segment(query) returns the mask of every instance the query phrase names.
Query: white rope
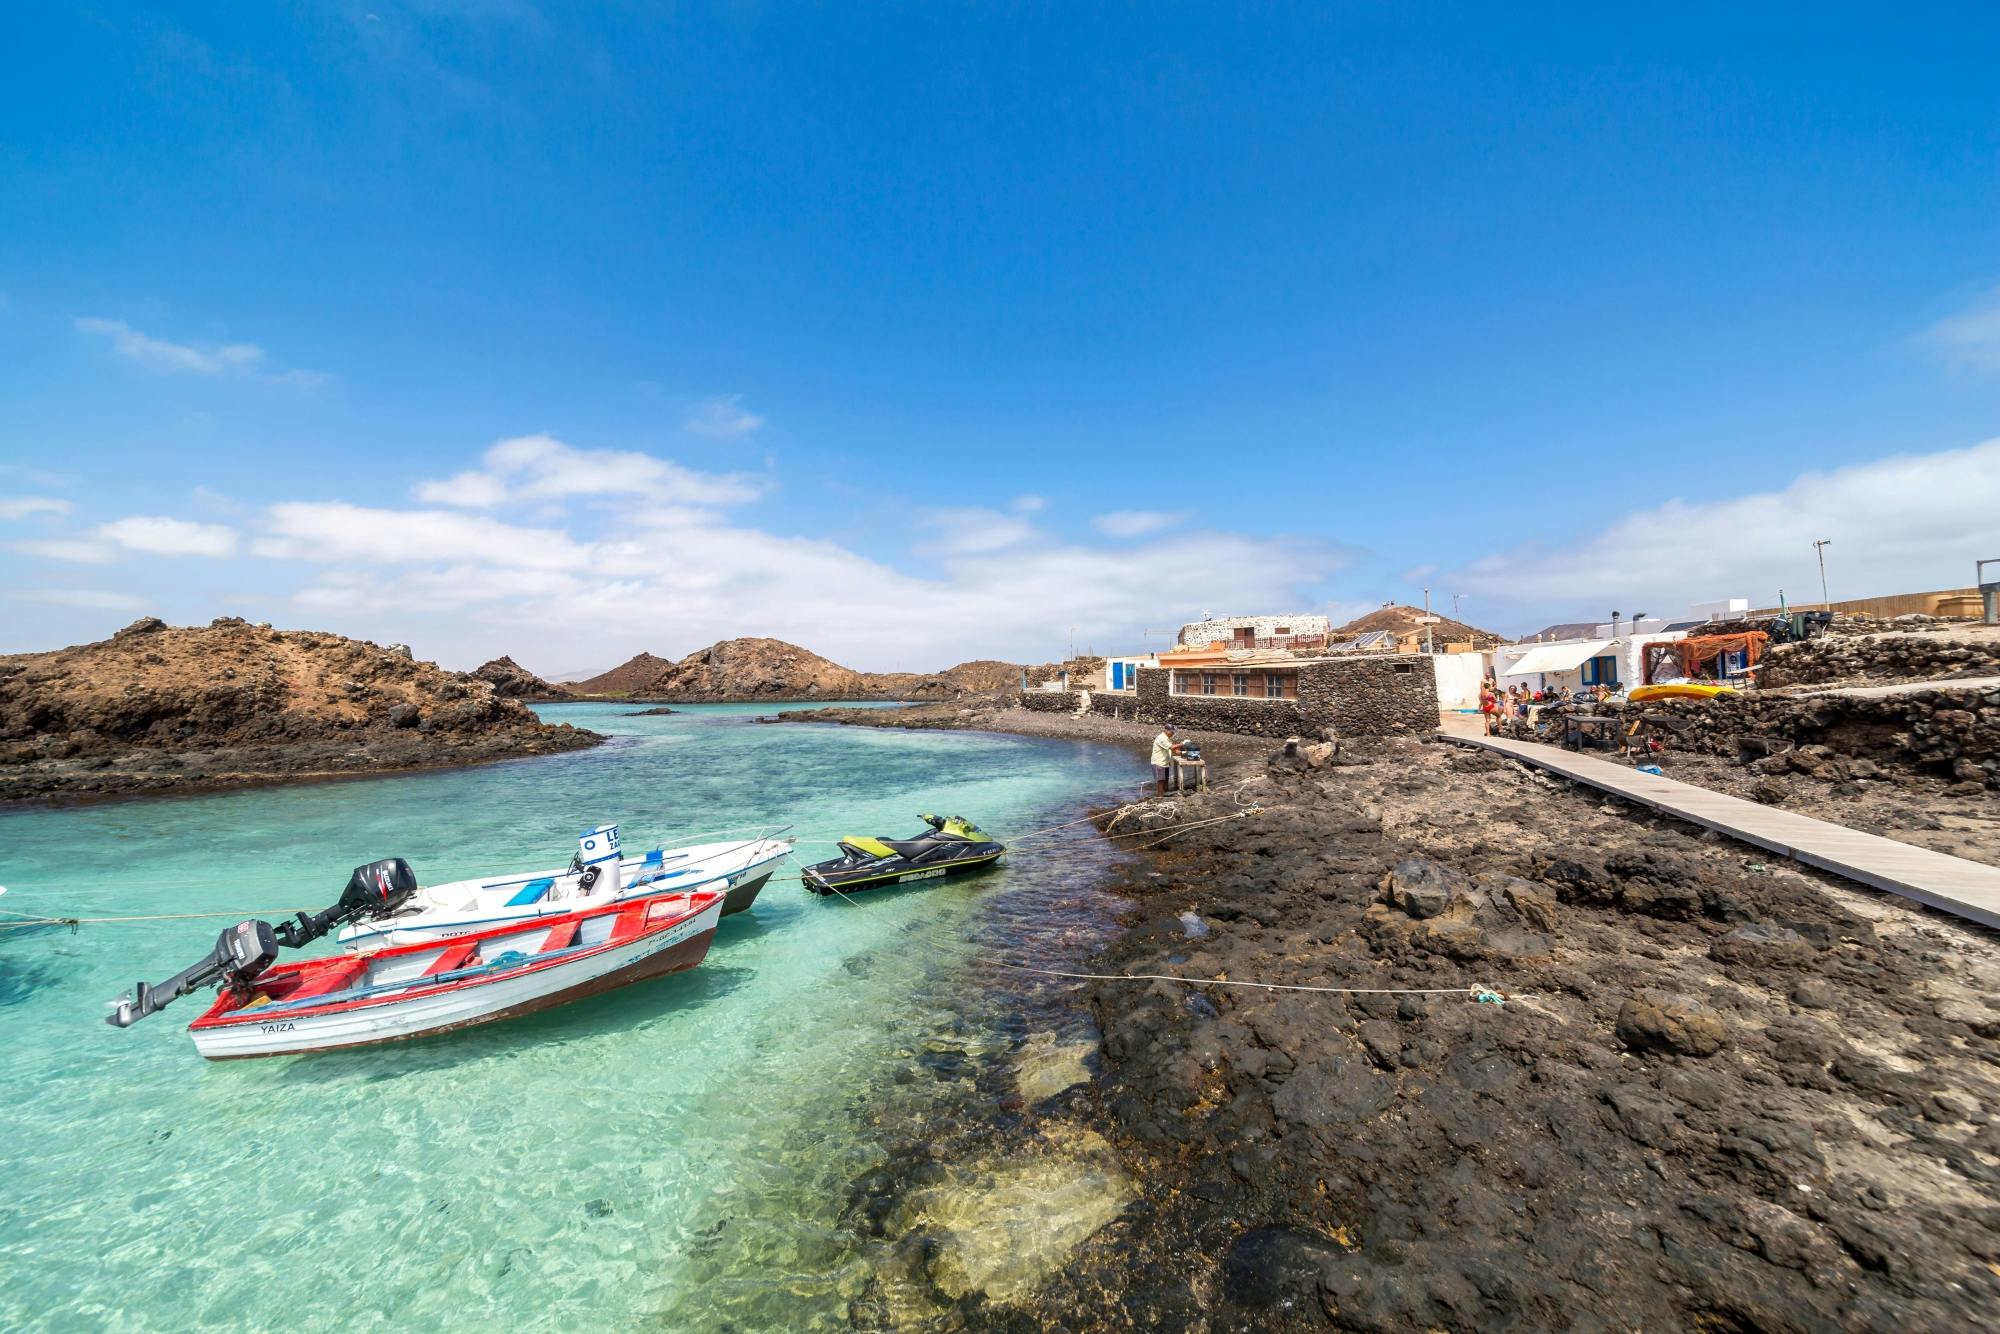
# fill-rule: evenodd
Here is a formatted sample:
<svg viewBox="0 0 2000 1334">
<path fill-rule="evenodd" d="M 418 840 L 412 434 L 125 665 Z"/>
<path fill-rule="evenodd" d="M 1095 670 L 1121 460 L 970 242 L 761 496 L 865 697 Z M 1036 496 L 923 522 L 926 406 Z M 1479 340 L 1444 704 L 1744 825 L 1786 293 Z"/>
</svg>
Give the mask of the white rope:
<svg viewBox="0 0 2000 1334">
<path fill-rule="evenodd" d="M 1533 1000 L 1533 995 L 1512 996 L 1480 983 L 1462 987 L 1434 988 L 1372 988 L 1315 986 L 1299 984 L 1276 984 L 1216 978 L 1195 978 L 1156 974 L 1100 974 L 1047 969 L 992 960 L 987 960 L 995 966 L 1029 973 L 1082 980 L 1119 981 L 1160 981 L 1202 986 L 1210 985 L 1242 987 L 1275 991 L 1290 991 L 1332 994 L 1419 995 L 1464 995 L 1469 1002 L 1501 1004 L 1508 1000 Z"/>
</svg>

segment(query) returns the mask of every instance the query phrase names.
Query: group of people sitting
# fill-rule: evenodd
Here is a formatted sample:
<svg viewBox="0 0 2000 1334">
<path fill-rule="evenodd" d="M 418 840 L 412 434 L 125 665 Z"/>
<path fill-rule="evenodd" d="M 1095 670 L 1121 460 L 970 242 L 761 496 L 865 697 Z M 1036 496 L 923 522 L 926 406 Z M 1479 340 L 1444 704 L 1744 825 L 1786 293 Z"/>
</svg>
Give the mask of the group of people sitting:
<svg viewBox="0 0 2000 1334">
<path fill-rule="evenodd" d="M 1617 692 L 1615 687 L 1604 684 L 1585 686 L 1575 691 L 1563 685 L 1538 691 L 1520 683 L 1501 687 L 1491 676 L 1482 683 L 1479 699 L 1479 708 L 1484 720 L 1486 735 L 1501 735 L 1514 722 L 1526 723 L 1532 720 L 1534 709 L 1563 704 L 1604 701 Z"/>
</svg>

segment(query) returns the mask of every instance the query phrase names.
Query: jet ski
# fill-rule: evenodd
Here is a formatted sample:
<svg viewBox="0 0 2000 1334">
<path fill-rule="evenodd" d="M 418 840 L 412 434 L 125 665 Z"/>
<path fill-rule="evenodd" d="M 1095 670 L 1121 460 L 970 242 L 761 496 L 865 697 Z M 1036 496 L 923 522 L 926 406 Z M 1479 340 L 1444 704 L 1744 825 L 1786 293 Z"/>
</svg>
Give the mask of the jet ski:
<svg viewBox="0 0 2000 1334">
<path fill-rule="evenodd" d="M 1005 852 L 1003 846 L 963 817 L 920 816 L 930 830 L 905 840 L 858 837 L 839 840 L 841 856 L 803 868 L 802 881 L 807 888 L 821 894 L 844 893 L 898 883 L 938 878 L 991 865 Z"/>
</svg>

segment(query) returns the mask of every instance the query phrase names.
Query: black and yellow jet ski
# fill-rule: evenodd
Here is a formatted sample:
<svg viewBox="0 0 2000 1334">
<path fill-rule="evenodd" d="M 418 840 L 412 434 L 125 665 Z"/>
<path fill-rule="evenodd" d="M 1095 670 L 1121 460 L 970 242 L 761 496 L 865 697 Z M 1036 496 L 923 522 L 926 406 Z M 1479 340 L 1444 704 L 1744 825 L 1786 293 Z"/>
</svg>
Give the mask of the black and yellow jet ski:
<svg viewBox="0 0 2000 1334">
<path fill-rule="evenodd" d="M 839 840 L 840 857 L 802 868 L 802 880 L 806 887 L 820 894 L 845 893 L 884 885 L 938 878 L 991 865 L 1004 853 L 1004 846 L 960 816 L 942 817 L 926 814 L 921 817 L 930 829 L 908 840 L 857 837 Z"/>
</svg>

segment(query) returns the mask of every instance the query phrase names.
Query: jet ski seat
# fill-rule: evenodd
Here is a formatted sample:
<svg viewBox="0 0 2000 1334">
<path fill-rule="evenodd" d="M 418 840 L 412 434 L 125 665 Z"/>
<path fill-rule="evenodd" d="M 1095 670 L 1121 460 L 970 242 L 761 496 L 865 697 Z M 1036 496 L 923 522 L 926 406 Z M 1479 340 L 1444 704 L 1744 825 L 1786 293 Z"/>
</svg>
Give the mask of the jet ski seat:
<svg viewBox="0 0 2000 1334">
<path fill-rule="evenodd" d="M 935 839 L 928 835 L 908 840 L 880 839 L 882 844 L 904 858 L 913 860 L 923 852 L 937 846 Z"/>
</svg>

